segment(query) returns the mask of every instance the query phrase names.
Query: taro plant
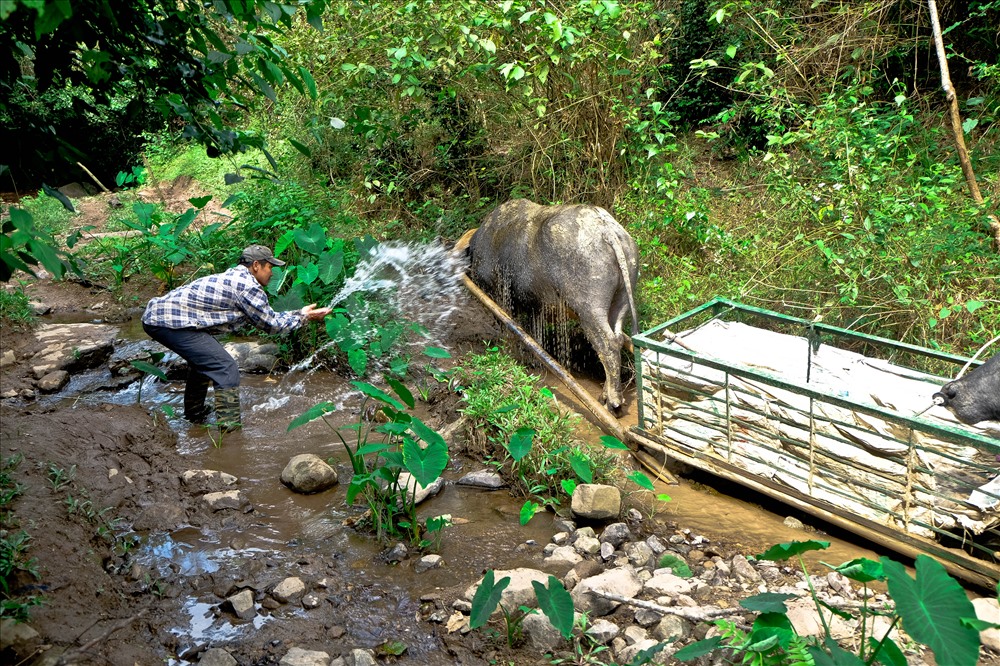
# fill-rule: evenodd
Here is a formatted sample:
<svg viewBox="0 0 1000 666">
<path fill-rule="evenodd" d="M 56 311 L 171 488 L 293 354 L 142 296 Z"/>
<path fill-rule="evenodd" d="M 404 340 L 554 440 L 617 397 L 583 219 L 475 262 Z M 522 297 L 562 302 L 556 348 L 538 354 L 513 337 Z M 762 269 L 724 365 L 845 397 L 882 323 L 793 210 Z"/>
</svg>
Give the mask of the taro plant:
<svg viewBox="0 0 1000 666">
<path fill-rule="evenodd" d="M 142 390 L 145 378 L 150 375 L 154 376 L 163 381 L 167 381 L 167 377 L 163 370 L 156 366 L 165 356 L 166 352 L 148 352 L 148 357 L 131 361 L 130 365 L 142 373 L 139 380 L 137 393 L 136 404 L 141 404 L 141 400 Z"/>
<path fill-rule="evenodd" d="M 908 663 L 902 650 L 889 635 L 899 623 L 912 639 L 930 647 L 938 663 L 972 666 L 978 662 L 980 647 L 979 630 L 995 626 L 978 620 L 974 608 L 959 583 L 949 575 L 941 564 L 926 555 L 918 555 L 915 563 L 916 577 L 911 578 L 903 565 L 884 556 L 877 561 L 860 558 L 832 568 L 849 579 L 864 584 L 877 580 L 885 581 L 894 604 L 892 610 L 868 607 L 866 593 L 858 615 L 830 605 L 818 598 L 802 558 L 804 552 L 828 548 L 830 542 L 807 541 L 778 544 L 757 558 L 779 562 L 796 557 L 803 570 L 825 632 L 821 642 L 798 636 L 788 619 L 785 602 L 795 595 L 764 593 L 743 600 L 740 606 L 759 613 L 749 633 L 726 621 L 717 621 L 723 634 L 687 646 L 673 655 L 680 661 L 689 661 L 722 649 L 734 650 L 745 664 L 801 664 L 814 663 L 818 666 L 859 666 L 879 663 L 887 666 Z M 859 619 L 862 633 L 857 655 L 842 647 L 833 639 L 822 608 L 848 620 Z M 871 619 L 877 615 L 886 615 L 892 620 L 882 636 L 873 635 Z"/>
<path fill-rule="evenodd" d="M 23 493 L 24 487 L 14 479 L 13 472 L 24 459 L 20 453 L 3 459 L 0 463 L 0 618 L 11 617 L 20 621 L 28 620 L 29 608 L 42 602 L 38 597 L 31 595 L 27 596 L 14 592 L 15 582 L 19 575 L 26 575 L 40 581 L 35 559 L 28 554 L 31 538 L 27 531 L 18 529 L 13 511 L 13 503 Z"/>
<path fill-rule="evenodd" d="M 538 608 L 521 607 L 512 611 L 501 603 L 503 593 L 509 585 L 510 577 L 506 576 L 497 581 L 494 570 L 490 569 L 485 574 L 473 597 L 469 625 L 471 629 L 476 629 L 487 624 L 493 613 L 499 608 L 503 615 L 508 646 L 513 646 L 520 640 L 522 624 L 525 617 L 540 610 L 564 639 L 569 640 L 574 637 L 574 629 L 579 628 L 581 637 L 585 626 L 576 622 L 576 615 L 571 595 L 556 577 L 549 575 L 546 586 L 538 581 L 532 581 Z"/>
<path fill-rule="evenodd" d="M 441 475 L 449 461 L 448 445 L 440 435 L 409 412 L 416 405 L 413 396 L 405 384 L 389 377 L 388 382 L 397 398 L 366 382 L 351 382 L 364 396 L 361 414 L 366 414 L 369 402 L 374 400 L 377 410 L 385 416 L 386 422 L 377 425 L 363 418 L 343 429 L 354 432 L 353 445 L 324 418 L 335 409 L 331 402 L 318 403 L 290 423 L 288 432 L 320 417 L 333 430 L 345 447 L 353 472 L 347 491 L 346 502 L 351 505 L 360 497 L 369 507 L 374 532 L 381 541 L 407 535 L 412 544 L 421 545 L 421 526 L 416 515 L 416 495 L 418 487 L 427 487 Z M 443 516 L 429 522 L 426 531 L 433 534 L 444 528 Z"/>
</svg>

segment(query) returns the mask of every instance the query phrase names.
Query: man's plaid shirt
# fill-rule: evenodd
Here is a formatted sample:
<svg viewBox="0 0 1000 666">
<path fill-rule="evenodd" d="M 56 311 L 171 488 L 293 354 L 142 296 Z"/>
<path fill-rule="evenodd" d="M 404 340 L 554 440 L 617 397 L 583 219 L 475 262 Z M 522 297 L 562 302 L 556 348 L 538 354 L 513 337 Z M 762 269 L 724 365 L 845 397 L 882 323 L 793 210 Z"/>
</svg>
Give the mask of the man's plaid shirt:
<svg viewBox="0 0 1000 666">
<path fill-rule="evenodd" d="M 292 330 L 301 326 L 304 320 L 299 311 L 276 312 L 270 307 L 266 293 L 246 266 L 239 265 L 222 273 L 206 276 L 174 290 L 161 297 L 150 299 L 142 318 L 142 323 L 172 329 L 214 329 L 208 332 L 222 332 L 234 330 L 249 323 L 267 332 L 278 333 Z"/>
</svg>

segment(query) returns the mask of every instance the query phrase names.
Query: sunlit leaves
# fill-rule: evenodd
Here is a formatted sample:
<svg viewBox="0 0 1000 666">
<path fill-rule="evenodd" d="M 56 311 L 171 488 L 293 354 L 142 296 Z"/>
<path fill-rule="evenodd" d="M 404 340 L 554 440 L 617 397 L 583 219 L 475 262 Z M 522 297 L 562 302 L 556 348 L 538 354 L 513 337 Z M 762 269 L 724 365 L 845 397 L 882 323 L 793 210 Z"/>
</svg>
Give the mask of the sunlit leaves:
<svg viewBox="0 0 1000 666">
<path fill-rule="evenodd" d="M 335 406 L 332 402 L 324 401 L 313 406 L 292 420 L 287 429 L 287 433 L 314 420 L 334 411 L 335 411 Z"/>
</svg>

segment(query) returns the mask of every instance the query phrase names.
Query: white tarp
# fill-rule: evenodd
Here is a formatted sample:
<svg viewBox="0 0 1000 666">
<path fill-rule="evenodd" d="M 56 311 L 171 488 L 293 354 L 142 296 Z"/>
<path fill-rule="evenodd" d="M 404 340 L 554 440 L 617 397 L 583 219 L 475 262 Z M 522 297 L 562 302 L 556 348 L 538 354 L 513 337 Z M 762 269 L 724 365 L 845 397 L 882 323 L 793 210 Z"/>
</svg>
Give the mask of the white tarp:
<svg viewBox="0 0 1000 666">
<path fill-rule="evenodd" d="M 956 444 L 884 418 L 832 404 L 740 375 L 740 368 L 753 371 L 790 383 L 809 386 L 814 391 L 912 418 L 931 405 L 931 396 L 948 380 L 823 344 L 810 356 L 806 339 L 733 322 L 713 321 L 680 337 L 701 357 L 730 367 L 730 373 L 647 349 L 642 351 L 643 429 L 656 431 L 694 453 L 724 458 L 743 469 L 875 521 L 922 536 L 933 537 L 933 528 L 966 530 L 978 534 L 1000 522 L 1000 464 L 995 453 L 974 443 Z M 944 407 L 932 407 L 918 418 L 1000 440 L 1000 423 L 962 424 Z"/>
</svg>

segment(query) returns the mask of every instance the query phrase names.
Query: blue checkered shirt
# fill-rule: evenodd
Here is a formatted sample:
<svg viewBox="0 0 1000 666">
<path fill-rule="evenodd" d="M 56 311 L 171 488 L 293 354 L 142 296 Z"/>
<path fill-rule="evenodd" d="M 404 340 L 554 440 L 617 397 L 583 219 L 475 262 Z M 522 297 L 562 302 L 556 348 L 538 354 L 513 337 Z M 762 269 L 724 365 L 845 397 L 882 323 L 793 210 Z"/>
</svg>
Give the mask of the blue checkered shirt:
<svg viewBox="0 0 1000 666">
<path fill-rule="evenodd" d="M 203 277 L 159 297 L 151 299 L 146 308 L 142 318 L 142 323 L 172 329 L 211 329 L 207 332 L 227 332 L 251 324 L 270 333 L 286 332 L 300 327 L 305 320 L 299 311 L 276 312 L 270 307 L 266 293 L 247 267 L 239 265 L 221 273 Z"/>
</svg>

